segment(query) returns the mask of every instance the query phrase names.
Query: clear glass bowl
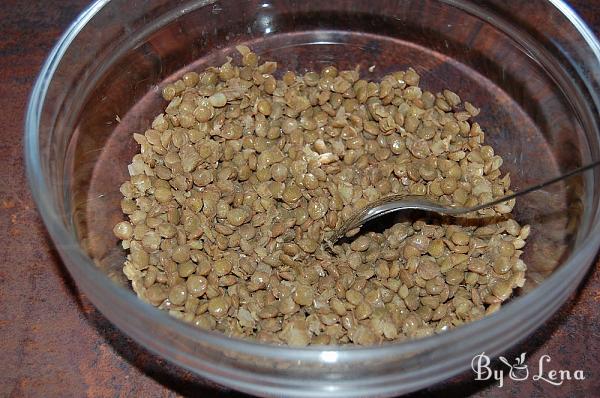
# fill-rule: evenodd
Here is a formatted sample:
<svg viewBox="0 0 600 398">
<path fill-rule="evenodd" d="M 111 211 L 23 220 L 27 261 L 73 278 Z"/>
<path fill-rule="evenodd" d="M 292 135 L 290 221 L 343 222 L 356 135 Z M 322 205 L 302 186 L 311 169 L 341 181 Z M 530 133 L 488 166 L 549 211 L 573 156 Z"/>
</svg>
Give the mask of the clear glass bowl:
<svg viewBox="0 0 600 398">
<path fill-rule="evenodd" d="M 600 241 L 600 173 L 596 171 L 518 200 L 515 218 L 533 227 L 524 257 L 530 268 L 526 288 L 500 311 L 480 321 L 425 339 L 368 348 L 327 346 L 296 349 L 235 340 L 182 323 L 140 301 L 125 284 L 120 270 L 124 256 L 110 230 L 120 218 L 118 186 L 127 176 L 127 164 L 137 149 L 131 133 L 144 131 L 163 103 L 158 94 L 162 85 L 182 75 L 186 70 L 218 64 L 239 44 L 246 43 L 267 59 L 279 61 L 282 70 L 303 70 L 331 64 L 349 68 L 359 64 L 364 75 L 375 80 L 390 71 L 413 66 L 422 74 L 422 85 L 431 90 L 451 88 L 483 109 L 478 121 L 487 133 L 486 139 L 505 160 L 503 170 L 510 171 L 515 189 L 570 169 L 599 156 L 600 48 L 596 38 L 569 6 L 558 0 L 503 1 L 431 0 L 400 1 L 382 0 L 285 1 L 281 0 L 157 1 L 99 0 L 82 13 L 56 45 L 43 68 L 32 93 L 26 120 L 26 156 L 28 176 L 37 205 L 59 252 L 77 284 L 106 317 L 140 343 L 169 360 L 229 387 L 260 395 L 351 397 L 369 395 L 387 396 L 422 388 L 467 369 L 475 353 L 498 354 L 526 337 L 554 313 L 579 284 L 597 252 Z"/>
</svg>

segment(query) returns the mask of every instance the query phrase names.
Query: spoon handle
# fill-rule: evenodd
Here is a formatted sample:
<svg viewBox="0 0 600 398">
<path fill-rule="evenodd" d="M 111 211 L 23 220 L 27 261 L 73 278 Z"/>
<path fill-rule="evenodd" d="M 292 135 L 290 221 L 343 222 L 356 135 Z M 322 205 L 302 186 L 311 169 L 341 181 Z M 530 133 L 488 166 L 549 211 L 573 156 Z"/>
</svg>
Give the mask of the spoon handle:
<svg viewBox="0 0 600 398">
<path fill-rule="evenodd" d="M 356 228 L 362 225 L 367 221 L 400 209 L 418 209 L 443 213 L 450 215 L 456 215 L 463 214 L 488 208 L 526 194 L 540 189 L 600 165 L 600 159 L 599 159 L 563 174 L 526 188 L 483 204 L 471 207 L 457 207 L 440 205 L 429 201 L 423 201 L 421 197 L 416 197 L 405 194 L 396 194 L 383 197 L 369 204 L 360 210 L 343 223 L 341 227 L 334 232 L 328 241 L 328 245 L 330 246 L 352 229 Z"/>
<path fill-rule="evenodd" d="M 468 208 L 466 212 L 470 212 L 479 210 L 493 206 L 497 204 L 502 203 L 537 190 L 541 189 L 547 186 L 563 180 L 580 173 L 598 166 L 600 163 L 600 159 L 599 159 L 580 167 L 558 176 L 518 191 L 513 193 L 483 204 Z"/>
</svg>

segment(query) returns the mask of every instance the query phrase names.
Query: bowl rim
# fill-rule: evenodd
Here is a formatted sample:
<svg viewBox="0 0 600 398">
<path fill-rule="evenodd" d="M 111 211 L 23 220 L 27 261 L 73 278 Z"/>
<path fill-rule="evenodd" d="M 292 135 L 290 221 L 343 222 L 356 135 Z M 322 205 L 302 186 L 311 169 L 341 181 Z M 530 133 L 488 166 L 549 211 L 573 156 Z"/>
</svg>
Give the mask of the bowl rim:
<svg viewBox="0 0 600 398">
<path fill-rule="evenodd" d="M 41 69 L 31 92 L 26 112 L 24 131 L 24 146 L 27 178 L 35 202 L 52 239 L 62 256 L 68 256 L 75 266 L 89 272 L 99 287 L 113 296 L 131 311 L 135 311 L 141 317 L 161 324 L 171 331 L 187 338 L 246 354 L 273 358 L 292 357 L 299 360 L 333 362 L 340 360 L 362 361 L 376 354 L 389 356 L 406 355 L 416 351 L 426 351 L 445 345 L 459 344 L 463 340 L 475 337 L 491 328 L 499 327 L 508 320 L 523 314 L 523 308 L 534 307 L 537 301 L 563 286 L 568 279 L 572 281 L 588 269 L 578 269 L 580 262 L 594 253 L 600 244 L 600 223 L 591 226 L 589 234 L 581 243 L 581 250 L 569 256 L 559 269 L 532 291 L 509 302 L 499 311 L 476 322 L 436 335 L 414 340 L 409 340 L 368 347 L 345 345 L 295 347 L 271 345 L 228 337 L 222 333 L 202 330 L 180 321 L 142 301 L 132 292 L 117 285 L 98 269 L 91 258 L 82 250 L 76 238 L 64 225 L 51 202 L 44 198 L 48 189 L 40 160 L 39 136 L 40 118 L 49 86 L 64 54 L 82 29 L 110 0 L 94 0 L 75 20 L 67 29 L 50 52 Z M 600 63 L 600 44 L 592 31 L 576 12 L 564 0 L 547 0 L 571 22 Z M 600 110 L 600 103 L 597 93 L 590 89 L 596 107 Z M 440 0 L 455 6 L 460 0 Z M 204 0 L 203 4 L 210 4 L 215 0 Z M 592 215 L 596 220 L 599 215 Z"/>
</svg>

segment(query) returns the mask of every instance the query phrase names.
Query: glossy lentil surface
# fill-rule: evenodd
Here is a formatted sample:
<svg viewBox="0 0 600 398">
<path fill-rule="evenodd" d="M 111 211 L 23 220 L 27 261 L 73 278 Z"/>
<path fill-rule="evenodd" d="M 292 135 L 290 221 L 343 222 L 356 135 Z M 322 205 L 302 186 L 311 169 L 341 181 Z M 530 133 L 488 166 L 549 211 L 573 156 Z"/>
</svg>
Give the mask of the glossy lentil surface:
<svg viewBox="0 0 600 398">
<path fill-rule="evenodd" d="M 161 88 L 165 106 L 143 133 L 131 132 L 140 149 L 128 166 L 130 178 L 121 185 L 121 208 L 128 221 L 119 221 L 112 230 L 129 254 L 122 270 L 139 297 L 173 316 L 204 329 L 221 331 L 229 336 L 292 346 L 343 344 L 370 345 L 438 334 L 495 312 L 525 281 L 526 264 L 520 258 L 531 230 L 528 224 L 522 227 L 511 216 L 514 200 L 458 218 L 419 216 L 391 222 L 383 232 L 355 231 L 349 240 L 333 247 L 323 244 L 345 220 L 371 202 L 400 194 L 425 196 L 440 203 L 473 206 L 510 194 L 510 175 L 501 171 L 503 160 L 485 141 L 485 132 L 476 120 L 481 110 L 448 89 L 435 93 L 420 88 L 421 76 L 412 68 L 387 74 L 378 82 L 362 79 L 359 68 L 341 71 L 333 65 L 300 74 L 287 70 L 279 80 L 278 63 L 262 59 L 245 46 L 238 46 L 236 57 L 202 71 L 192 71 Z M 188 278 L 204 277 L 208 283 L 205 291 L 189 290 Z"/>
</svg>

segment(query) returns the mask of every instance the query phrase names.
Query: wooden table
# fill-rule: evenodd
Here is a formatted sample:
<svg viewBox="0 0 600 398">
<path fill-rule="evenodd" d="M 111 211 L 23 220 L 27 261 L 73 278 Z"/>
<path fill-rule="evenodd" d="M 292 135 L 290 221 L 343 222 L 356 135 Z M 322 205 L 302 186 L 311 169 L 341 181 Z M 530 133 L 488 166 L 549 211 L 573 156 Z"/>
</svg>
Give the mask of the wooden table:
<svg viewBox="0 0 600 398">
<path fill-rule="evenodd" d="M 39 0 L 3 0 L 0 9 L 0 159 L 4 162 L 0 170 L 0 397 L 32 396 L 89 397 L 137 396 L 144 397 L 200 396 L 207 397 L 224 395 L 225 390 L 166 362 L 150 353 L 114 328 L 77 289 L 54 250 L 30 197 L 24 172 L 22 141 L 23 116 L 28 95 L 41 65 L 57 38 L 88 2 L 84 0 L 58 0 L 51 2 Z M 470 371 L 444 384 L 412 395 L 418 397 L 432 395 L 486 397 L 600 397 L 600 327 L 597 320 L 600 313 L 600 264 L 596 264 L 578 293 L 550 320 L 527 341 L 514 349 L 513 353 L 528 352 L 528 366 L 536 370 L 541 356 L 547 354 L 553 358 L 547 369 L 583 369 L 586 381 L 566 381 L 560 388 L 541 381 L 514 382 L 506 377 L 502 388 L 491 382 L 474 381 Z M 600 32 L 600 1 L 576 0 L 573 5 L 596 31 Z"/>
</svg>

